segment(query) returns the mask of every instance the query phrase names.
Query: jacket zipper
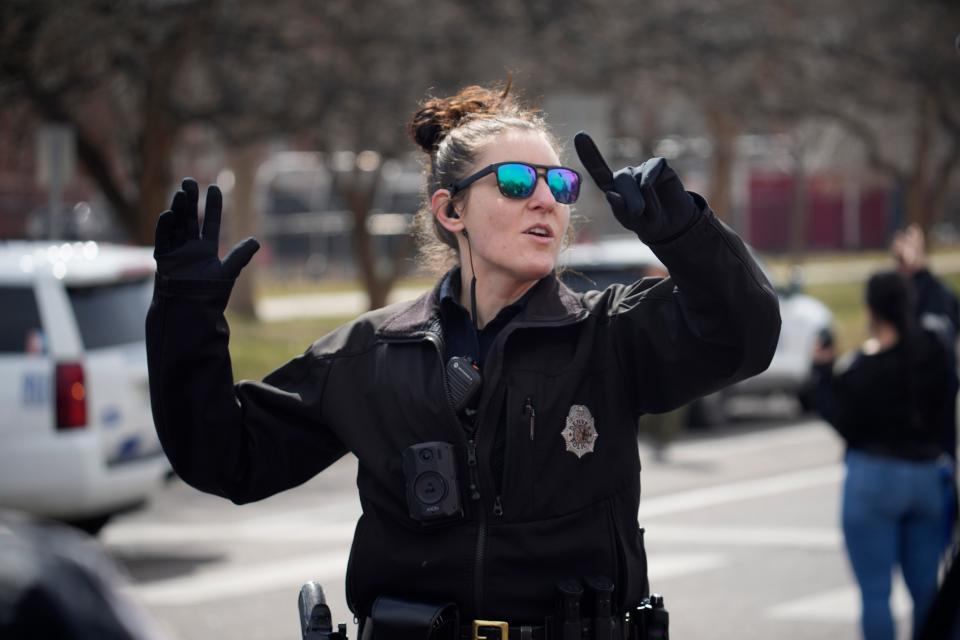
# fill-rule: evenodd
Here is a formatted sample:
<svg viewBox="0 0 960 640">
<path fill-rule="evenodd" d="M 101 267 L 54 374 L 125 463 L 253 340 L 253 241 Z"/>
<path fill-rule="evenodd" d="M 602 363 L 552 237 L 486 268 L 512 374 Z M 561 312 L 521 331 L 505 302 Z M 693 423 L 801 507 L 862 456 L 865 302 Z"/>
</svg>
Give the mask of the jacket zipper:
<svg viewBox="0 0 960 640">
<path fill-rule="evenodd" d="M 470 497 L 472 501 L 478 501 L 480 498 L 479 486 L 478 467 L 476 449 L 476 444 L 472 436 L 467 443 L 467 449 L 469 477 L 470 483 L 469 485 Z"/>
<path fill-rule="evenodd" d="M 536 412 L 531 399 L 528 395 L 525 399 L 522 415 L 528 426 L 529 439 L 532 443 L 535 439 L 535 424 Z M 494 498 L 493 513 L 498 517 L 503 516 L 502 495 L 504 483 L 504 479 L 502 477 L 498 489 L 498 493 Z M 505 474 L 506 470 L 506 462 L 503 473 Z M 509 433 L 506 437 L 509 437 Z"/>
<path fill-rule="evenodd" d="M 486 529 L 486 515 L 482 505 L 479 489 L 479 473 L 476 454 L 475 432 L 468 442 L 468 465 L 470 465 L 471 479 L 471 499 L 478 503 L 476 511 L 478 519 L 477 526 L 477 536 L 475 550 L 475 560 L 474 583 L 475 613 L 480 616 L 482 610 L 483 598 L 482 586 L 483 582 L 483 562 L 485 549 Z"/>
<path fill-rule="evenodd" d="M 470 500 L 478 504 L 476 510 L 478 519 L 477 524 L 477 536 L 475 548 L 475 567 L 474 590 L 475 605 L 474 610 L 479 613 L 482 609 L 483 562 L 486 534 L 486 515 L 481 502 L 479 466 L 477 452 L 477 435 L 482 416 L 478 413 L 475 418 L 474 427 L 469 433 L 467 440 L 467 456 L 469 479 L 469 494 Z M 435 332 L 429 331 L 424 335 L 436 348 L 441 368 L 441 377 L 446 385 L 446 371 L 443 360 L 443 346 L 442 337 Z M 446 402 L 447 407 L 454 418 L 459 430 L 463 432 L 462 424 L 450 404 Z M 447 395 L 444 388 L 444 395 Z"/>
</svg>

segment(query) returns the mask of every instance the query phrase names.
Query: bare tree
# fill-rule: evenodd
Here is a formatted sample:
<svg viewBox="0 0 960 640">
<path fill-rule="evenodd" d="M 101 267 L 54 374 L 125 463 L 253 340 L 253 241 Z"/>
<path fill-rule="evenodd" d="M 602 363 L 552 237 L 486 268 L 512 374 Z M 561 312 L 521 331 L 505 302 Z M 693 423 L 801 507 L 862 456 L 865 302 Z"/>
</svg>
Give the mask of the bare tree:
<svg viewBox="0 0 960 640">
<path fill-rule="evenodd" d="M 890 0 L 856 1 L 839 8 L 834 3 L 814 2 L 804 4 L 785 34 L 784 43 L 796 52 L 788 71 L 789 82 L 780 83 L 778 100 L 769 106 L 772 111 L 796 120 L 813 117 L 835 121 L 862 144 L 870 166 L 886 175 L 906 193 L 904 205 L 907 221 L 920 223 L 927 231 L 942 214 L 949 187 L 960 163 L 960 63 L 953 48 L 960 11 L 954 3 L 930 1 L 903 4 Z"/>
<path fill-rule="evenodd" d="M 842 6 L 822 0 L 778 0 L 760 5 L 749 1 L 654 0 L 639 7 L 629 0 L 556 0 L 467 2 L 386 0 L 276 0 L 267 4 L 244 0 L 79 0 L 66 4 L 45 0 L 10 0 L 0 5 L 0 95 L 4 105 L 25 104 L 41 117 L 73 125 L 81 164 L 136 240 L 149 243 L 156 212 L 166 207 L 173 181 L 171 157 L 189 127 L 200 125 L 216 131 L 224 146 L 236 153 L 278 135 L 297 137 L 324 151 L 374 149 L 382 160 L 399 157 L 411 149 L 402 127 L 419 99 L 428 93 L 446 94 L 468 84 L 504 80 L 511 72 L 532 100 L 552 90 L 611 93 L 619 102 L 618 111 L 638 122 L 648 143 L 658 133 L 664 95 L 678 95 L 700 107 L 700 123 L 713 139 L 708 194 L 719 213 L 727 215 L 736 136 L 743 132 L 787 131 L 811 116 L 839 122 L 862 143 L 872 164 L 906 187 L 908 215 L 928 227 L 941 209 L 960 160 L 960 72 L 952 45 L 959 11 L 948 2 L 926 0 L 908 5 L 890 0 L 855 0 Z M 383 303 L 396 275 L 377 268 L 374 241 L 366 232 L 380 173 L 355 168 L 336 182 L 354 217 L 353 249 L 373 306 Z"/>
<path fill-rule="evenodd" d="M 0 68 L 3 97 L 27 102 L 40 117 L 70 124 L 76 132 L 79 160 L 136 241 L 149 243 L 155 214 L 166 206 L 173 181 L 170 160 L 181 133 L 189 124 L 204 123 L 214 126 L 229 140 L 246 141 L 313 120 L 323 104 L 319 94 L 303 90 L 298 81 L 305 73 L 324 74 L 326 60 L 289 55 L 302 49 L 307 37 L 290 18 L 297 8 L 296 3 L 280 1 L 261 7 L 252 3 L 183 1 L 178 2 L 83 0 L 66 4 L 43 0 L 11 0 L 0 7 Z"/>
<path fill-rule="evenodd" d="M 960 118 L 960 70 L 953 44 L 960 15 L 955 3 L 927 0 L 907 5 L 893 0 L 860 0 L 842 5 L 825 1 L 779 0 L 761 4 L 739 0 L 720 3 L 685 0 L 645 2 L 642 10 L 627 1 L 610 0 L 605 12 L 591 14 L 592 26 L 604 34 L 602 54 L 585 54 L 581 47 L 570 55 L 587 55 L 595 64 L 594 76 L 609 79 L 623 99 L 639 102 L 638 96 L 646 96 L 645 115 L 633 119 L 648 122 L 662 105 L 661 97 L 673 91 L 700 106 L 703 126 L 712 137 L 710 199 L 722 216 L 727 211 L 736 136 L 744 132 L 789 131 L 810 118 L 837 122 L 862 143 L 871 164 L 905 187 L 907 216 L 928 228 L 940 213 L 960 158 L 957 136 Z"/>
</svg>

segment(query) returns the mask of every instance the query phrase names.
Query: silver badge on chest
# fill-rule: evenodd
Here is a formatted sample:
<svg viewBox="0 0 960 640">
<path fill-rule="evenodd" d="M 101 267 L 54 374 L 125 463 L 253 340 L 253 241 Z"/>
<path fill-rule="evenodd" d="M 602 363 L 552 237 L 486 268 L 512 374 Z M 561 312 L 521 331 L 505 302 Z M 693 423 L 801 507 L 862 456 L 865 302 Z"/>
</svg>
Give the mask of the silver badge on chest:
<svg viewBox="0 0 960 640">
<path fill-rule="evenodd" d="M 593 452 L 595 442 L 598 437 L 593 418 L 588 408 L 583 405 L 572 405 L 566 419 L 566 428 L 561 432 L 566 444 L 566 450 L 575 454 L 580 458 L 587 453 Z"/>
</svg>

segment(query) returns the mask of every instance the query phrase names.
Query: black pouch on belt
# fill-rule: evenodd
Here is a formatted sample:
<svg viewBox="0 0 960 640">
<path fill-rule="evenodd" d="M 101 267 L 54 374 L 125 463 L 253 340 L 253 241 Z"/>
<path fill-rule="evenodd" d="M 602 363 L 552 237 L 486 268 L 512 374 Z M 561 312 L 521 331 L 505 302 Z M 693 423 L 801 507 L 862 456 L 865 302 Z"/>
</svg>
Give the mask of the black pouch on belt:
<svg viewBox="0 0 960 640">
<path fill-rule="evenodd" d="M 372 628 L 372 640 L 457 640 L 459 627 L 459 616 L 457 606 L 451 603 L 442 604 L 413 601 L 383 596 L 376 599 L 372 607 L 369 623 Z"/>
</svg>

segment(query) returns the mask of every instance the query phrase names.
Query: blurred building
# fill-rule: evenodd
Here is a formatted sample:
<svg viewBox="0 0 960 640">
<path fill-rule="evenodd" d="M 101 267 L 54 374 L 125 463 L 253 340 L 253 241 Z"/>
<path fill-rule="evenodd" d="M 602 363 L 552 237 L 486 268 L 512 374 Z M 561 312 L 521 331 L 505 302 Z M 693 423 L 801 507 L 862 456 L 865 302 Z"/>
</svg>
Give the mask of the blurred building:
<svg viewBox="0 0 960 640">
<path fill-rule="evenodd" d="M 47 237 L 50 217 L 48 192 L 38 184 L 38 159 L 37 138 L 41 123 L 20 113 L 0 110 L 0 239 Z M 72 178 L 64 185 L 58 214 L 61 232 L 57 235 L 71 239 L 120 240 L 126 235 L 115 222 L 109 208 L 92 181 L 86 175 L 81 165 L 77 163 Z"/>
<path fill-rule="evenodd" d="M 732 175 L 730 211 L 718 212 L 751 245 L 764 253 L 780 253 L 798 249 L 806 251 L 879 249 L 887 246 L 893 232 L 903 224 L 902 199 L 898 187 L 887 178 L 871 171 L 858 159 L 832 149 L 814 149 L 798 155 L 794 137 L 787 134 L 745 134 L 737 137 Z M 709 138 L 702 136 L 667 135 L 656 141 L 650 155 L 666 157 L 690 190 L 709 195 L 709 161 L 712 148 Z M 610 142 L 613 149 L 636 149 L 639 145 L 631 139 L 615 139 Z M 950 228 L 955 221 L 945 216 L 941 226 Z M 621 164 L 632 162 L 628 157 L 617 157 Z"/>
<path fill-rule="evenodd" d="M 856 143 L 834 127 L 820 123 L 790 133 L 747 133 L 736 138 L 729 210 L 720 213 L 752 245 L 767 254 L 798 250 L 878 249 L 887 246 L 891 233 L 903 223 L 903 194 L 889 177 L 870 172 Z M 338 168 L 337 154 L 276 150 L 266 155 L 257 176 L 254 230 L 265 246 L 262 258 L 269 267 L 309 276 L 330 275 L 350 277 L 355 271 L 350 233 L 353 221 L 337 184 L 348 172 Z M 638 163 L 650 155 L 665 156 L 678 171 L 689 189 L 708 194 L 712 143 L 692 117 L 684 116 L 680 133 L 655 136 L 643 142 L 605 124 L 612 118 L 607 98 L 572 94 L 549 97 L 544 106 L 557 138 L 569 141 L 578 129 L 588 130 L 607 153 L 612 168 Z M 40 123 L 18 112 L 0 111 L 0 238 L 46 238 L 50 219 L 48 194 L 37 182 L 37 133 Z M 420 164 L 412 157 L 386 160 L 380 168 L 373 209 L 367 223 L 378 252 L 387 255 L 397 249 L 396 237 L 406 234 L 422 199 Z M 59 215 L 61 236 L 81 239 L 124 240 L 126 235 L 80 162 L 63 191 Z M 228 163 L 221 148 L 206 135 L 189 131 L 182 136 L 174 175 L 191 175 L 209 182 Z M 622 232 L 597 191 L 588 186 L 575 209 L 579 237 L 588 239 Z M 953 194 L 934 232 L 948 241 L 960 236 L 960 194 Z M 582 170 L 571 147 L 564 150 L 565 161 Z"/>
<path fill-rule="evenodd" d="M 343 152 L 328 154 L 300 151 L 279 151 L 269 155 L 258 169 L 256 193 L 261 243 L 266 250 L 266 266 L 276 272 L 307 277 L 332 276 L 352 277 L 355 267 L 351 235 L 354 218 L 344 200 L 340 181 L 357 179 L 356 166 L 362 154 Z M 373 206 L 365 222 L 378 256 L 387 259 L 400 250 L 399 240 L 409 235 L 413 218 L 422 203 L 420 166 L 414 157 L 384 160 L 380 166 L 381 159 L 371 152 L 364 152 L 378 164 L 369 171 L 378 170 L 379 179 L 374 187 Z"/>
</svg>

